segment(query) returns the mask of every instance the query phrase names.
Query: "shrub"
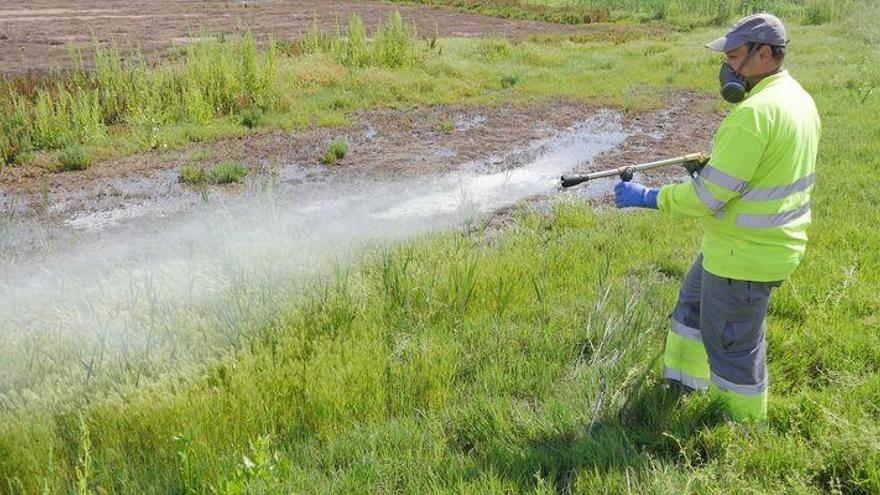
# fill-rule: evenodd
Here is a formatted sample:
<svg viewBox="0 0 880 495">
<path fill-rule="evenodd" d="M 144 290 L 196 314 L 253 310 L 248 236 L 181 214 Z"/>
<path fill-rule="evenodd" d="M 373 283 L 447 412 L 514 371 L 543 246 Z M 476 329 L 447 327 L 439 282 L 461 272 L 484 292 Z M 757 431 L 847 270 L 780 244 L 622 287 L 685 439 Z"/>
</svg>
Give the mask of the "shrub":
<svg viewBox="0 0 880 495">
<path fill-rule="evenodd" d="M 202 183 L 206 183 L 208 179 L 208 175 L 206 169 L 197 165 L 188 164 L 181 167 L 178 172 L 178 176 L 179 182 L 195 184 Z"/>
<path fill-rule="evenodd" d="M 386 22 L 378 24 L 372 34 L 372 39 L 368 40 L 363 21 L 357 14 L 349 17 L 346 36 L 341 36 L 338 29 L 334 32 L 325 33 L 315 20 L 310 32 L 298 45 L 297 51 L 303 53 L 325 53 L 331 56 L 342 65 L 349 67 L 362 67 L 369 66 L 395 68 L 411 66 L 419 61 L 419 53 L 415 48 L 417 32 L 414 26 L 406 25 L 397 11 L 390 14 Z"/>
<path fill-rule="evenodd" d="M 368 65 L 370 60 L 370 55 L 368 49 L 366 31 L 362 19 L 356 15 L 349 16 L 348 33 L 348 38 L 343 51 L 343 64 L 352 67 L 362 67 Z"/>
<path fill-rule="evenodd" d="M 73 142 L 73 128 L 70 118 L 70 114 L 67 104 L 66 90 L 59 86 L 55 91 L 41 90 L 37 93 L 33 106 L 33 120 L 31 124 L 31 133 L 34 146 L 39 149 L 55 150 L 63 148 Z"/>
<path fill-rule="evenodd" d="M 488 62 L 494 62 L 507 59 L 510 55 L 512 47 L 509 41 L 503 38 L 497 38 L 493 39 L 488 39 L 481 41 L 478 47 L 479 54 Z"/>
<path fill-rule="evenodd" d="M 62 150 L 58 155 L 59 165 L 58 171 L 72 171 L 85 170 L 91 166 L 91 159 L 87 154 L 84 148 L 80 146 L 71 146 Z"/>
<path fill-rule="evenodd" d="M 387 23 L 378 25 L 374 33 L 373 42 L 373 58 L 375 65 L 393 68 L 408 66 L 412 64 L 414 60 L 413 41 L 416 37 L 415 28 L 406 26 L 403 22 L 399 12 L 395 11 L 390 15 Z"/>
<path fill-rule="evenodd" d="M 19 162 L 17 155 L 29 153 L 32 148 L 31 134 L 29 127 L 29 117 L 27 107 L 24 98 L 13 94 L 8 97 L 7 108 L 2 109 L 7 117 L 0 121 L 0 165 Z"/>
<path fill-rule="evenodd" d="M 170 124 L 187 122 L 206 126 L 212 119 L 241 112 L 244 126 L 260 125 L 262 109 L 275 108 L 279 100 L 274 84 L 278 79 L 275 42 L 271 41 L 259 50 L 251 34 L 246 32 L 219 40 L 203 41 L 189 45 L 177 61 L 151 66 L 137 49 L 123 56 L 115 42 L 105 46 L 95 42 L 94 70 L 82 70 L 80 52 L 72 52 L 73 66 L 68 77 L 52 76 L 47 84 L 25 88 L 11 86 L 0 94 L 0 109 L 6 118 L 0 121 L 0 160 L 9 164 L 20 150 L 58 150 L 80 144 L 93 145 L 105 140 L 111 128 L 122 124 L 137 135 L 146 135 L 142 147 L 155 147 L 154 135 Z"/>
<path fill-rule="evenodd" d="M 193 164 L 188 164 L 181 167 L 178 173 L 179 182 L 193 184 L 223 184 L 238 183 L 242 182 L 248 171 L 247 167 L 239 163 L 221 163 L 207 169 L 202 166 Z"/>
<path fill-rule="evenodd" d="M 817 0 L 804 6 L 803 23 L 807 25 L 819 25 L 829 22 L 835 17 L 833 4 L 831 0 Z"/>
<path fill-rule="evenodd" d="M 502 77 L 500 81 L 502 88 L 509 88 L 519 83 L 520 77 L 517 75 L 507 75 Z"/>
<path fill-rule="evenodd" d="M 345 156 L 348 150 L 348 143 L 342 140 L 338 140 L 331 143 L 327 150 L 322 157 L 321 161 L 326 164 L 334 164 Z"/>
<path fill-rule="evenodd" d="M 17 152 L 13 158 L 12 163 L 16 165 L 20 165 L 32 163 L 36 159 L 35 155 L 32 151 L 28 150 L 23 150 L 18 152 Z"/>
<path fill-rule="evenodd" d="M 258 127 L 264 122 L 264 113 L 262 108 L 256 106 L 252 106 L 245 109 L 241 113 L 241 124 L 248 128 L 253 128 Z"/>
<path fill-rule="evenodd" d="M 248 169 L 243 164 L 237 163 L 222 163 L 214 166 L 208 173 L 210 183 L 219 184 L 241 183 L 248 172 Z"/>
</svg>

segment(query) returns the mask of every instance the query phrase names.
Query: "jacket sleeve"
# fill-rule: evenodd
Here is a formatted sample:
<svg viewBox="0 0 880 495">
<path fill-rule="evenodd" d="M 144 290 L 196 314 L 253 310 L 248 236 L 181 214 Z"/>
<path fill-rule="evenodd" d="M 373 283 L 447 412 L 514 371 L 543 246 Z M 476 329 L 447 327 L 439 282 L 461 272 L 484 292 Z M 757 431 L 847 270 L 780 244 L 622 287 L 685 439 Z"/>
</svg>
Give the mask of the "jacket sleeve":
<svg viewBox="0 0 880 495">
<path fill-rule="evenodd" d="M 748 188 L 749 182 L 753 177 L 767 146 L 767 124 L 750 108 L 737 107 L 724 121 L 714 137 L 712 154 L 709 163 L 689 181 L 683 183 L 664 186 L 658 196 L 658 209 L 677 217 L 703 217 L 718 214 L 726 204 L 740 195 Z"/>
</svg>

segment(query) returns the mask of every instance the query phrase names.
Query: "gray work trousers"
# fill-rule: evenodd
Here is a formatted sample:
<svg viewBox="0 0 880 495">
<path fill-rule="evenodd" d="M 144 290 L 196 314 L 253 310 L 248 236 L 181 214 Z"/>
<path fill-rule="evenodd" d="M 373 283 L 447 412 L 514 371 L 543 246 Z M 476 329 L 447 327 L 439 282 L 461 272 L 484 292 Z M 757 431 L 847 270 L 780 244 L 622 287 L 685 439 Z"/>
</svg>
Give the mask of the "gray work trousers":
<svg viewBox="0 0 880 495">
<path fill-rule="evenodd" d="M 738 280 L 720 277 L 702 269 L 703 255 L 699 255 L 687 274 L 679 294 L 679 299 L 671 316 L 672 327 L 671 331 L 687 339 L 701 341 L 705 348 L 709 366 L 709 377 L 689 377 L 691 381 L 681 380 L 689 388 L 707 388 L 709 379 L 722 389 L 743 394 L 759 394 L 765 392 L 768 384 L 766 339 L 766 317 L 772 289 L 779 286 L 782 282 L 758 282 Z M 678 380 L 682 372 L 667 367 L 665 374 L 668 379 Z"/>
</svg>

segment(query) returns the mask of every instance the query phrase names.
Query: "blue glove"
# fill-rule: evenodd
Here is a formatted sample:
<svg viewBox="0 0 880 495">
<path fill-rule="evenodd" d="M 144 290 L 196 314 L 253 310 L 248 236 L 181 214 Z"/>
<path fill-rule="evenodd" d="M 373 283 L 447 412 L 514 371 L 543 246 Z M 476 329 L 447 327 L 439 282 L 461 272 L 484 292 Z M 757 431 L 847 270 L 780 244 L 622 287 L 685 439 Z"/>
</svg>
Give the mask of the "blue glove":
<svg viewBox="0 0 880 495">
<path fill-rule="evenodd" d="M 617 208 L 634 207 L 649 208 L 658 209 L 657 198 L 660 189 L 650 188 L 634 183 L 621 181 L 615 187 L 615 204 Z"/>
</svg>

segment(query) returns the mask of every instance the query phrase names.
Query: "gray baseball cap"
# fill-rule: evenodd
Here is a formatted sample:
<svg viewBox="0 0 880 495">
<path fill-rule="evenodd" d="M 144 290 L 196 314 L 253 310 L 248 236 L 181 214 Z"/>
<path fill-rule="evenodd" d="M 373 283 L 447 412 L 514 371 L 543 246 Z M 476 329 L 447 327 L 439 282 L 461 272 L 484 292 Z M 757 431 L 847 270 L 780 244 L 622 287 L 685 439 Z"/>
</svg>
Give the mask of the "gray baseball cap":
<svg viewBox="0 0 880 495">
<path fill-rule="evenodd" d="M 736 23 L 726 35 L 707 44 L 705 46 L 715 51 L 726 52 L 735 49 L 744 44 L 750 42 L 778 46 L 786 46 L 789 41 L 782 21 L 770 13 L 760 13 L 747 16 Z"/>
</svg>

